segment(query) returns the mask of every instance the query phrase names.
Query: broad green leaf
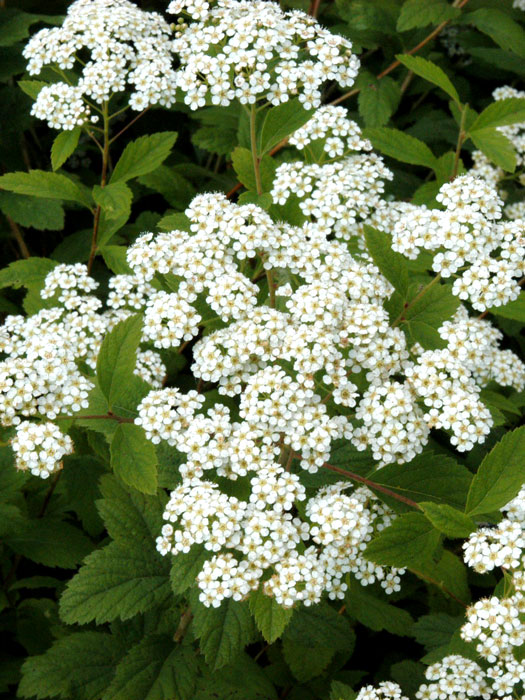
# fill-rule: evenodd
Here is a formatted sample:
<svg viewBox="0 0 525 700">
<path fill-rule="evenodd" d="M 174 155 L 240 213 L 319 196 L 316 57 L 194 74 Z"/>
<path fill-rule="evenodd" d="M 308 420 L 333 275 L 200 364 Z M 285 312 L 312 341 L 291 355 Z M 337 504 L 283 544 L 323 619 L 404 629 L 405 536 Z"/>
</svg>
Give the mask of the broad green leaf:
<svg viewBox="0 0 525 700">
<path fill-rule="evenodd" d="M 113 542 L 107 546 L 90 554 L 78 573 L 69 581 L 60 602 L 60 615 L 65 622 L 71 624 L 83 624 L 94 621 L 99 624 L 117 619 L 126 620 L 139 613 L 143 613 L 165 602 L 171 594 L 169 582 L 169 564 L 161 558 L 153 547 L 145 547 L 144 543 L 129 538 L 126 542 Z"/>
<path fill-rule="evenodd" d="M 295 609 L 291 620 L 285 630 L 283 638 L 295 643 L 311 646 L 326 647 L 336 650 L 351 650 L 356 642 L 349 620 L 338 614 L 328 603 L 321 603 L 317 605 Z"/>
<path fill-rule="evenodd" d="M 406 611 L 380 599 L 372 593 L 368 593 L 360 583 L 354 579 L 345 597 L 346 607 L 348 614 L 367 627 L 375 631 L 383 630 L 399 636 L 411 636 L 411 631 L 413 620 L 410 614 Z"/>
<path fill-rule="evenodd" d="M 402 495 L 417 502 L 428 501 L 447 504 L 455 508 L 463 509 L 465 504 L 472 477 L 468 469 L 450 457 L 430 452 L 424 452 L 406 464 L 389 464 L 369 476 L 375 483 L 385 486 L 396 494 Z M 411 507 L 376 490 L 375 494 L 398 512 L 411 512 Z"/>
<path fill-rule="evenodd" d="M 248 148 L 236 147 L 232 154 L 232 164 L 239 180 L 247 189 L 256 192 L 257 189 L 254 165 L 251 151 Z M 261 184 L 263 192 L 270 190 L 272 186 L 275 172 L 277 166 L 268 155 L 264 155 L 260 160 L 259 166 L 261 179 Z"/>
<path fill-rule="evenodd" d="M 164 508 L 164 500 L 157 496 L 146 496 L 133 489 L 127 489 L 123 484 L 110 474 L 106 474 L 100 481 L 101 500 L 97 501 L 97 508 L 103 520 L 109 535 L 114 539 L 123 541 L 127 540 L 140 541 L 147 544 L 151 549 L 155 549 L 155 540 L 158 536 L 163 523 L 162 516 Z"/>
<path fill-rule="evenodd" d="M 48 83 L 44 81 L 34 80 L 20 80 L 17 84 L 20 89 L 35 101 L 38 95 L 42 88 L 48 85 Z"/>
<path fill-rule="evenodd" d="M 111 179 L 111 183 L 122 182 L 151 172 L 161 165 L 169 155 L 177 137 L 177 133 L 167 131 L 143 136 L 127 144 L 114 169 Z"/>
<path fill-rule="evenodd" d="M 463 616 L 453 616 L 443 613 L 436 613 L 422 616 L 421 616 L 414 625 L 412 631 L 416 641 L 424 646 L 428 650 L 448 644 L 453 634 L 464 622 Z"/>
<path fill-rule="evenodd" d="M 21 226 L 34 228 L 38 230 L 61 230 L 64 226 L 64 211 L 60 202 L 56 200 L 30 197 L 13 193 L 12 192 L 0 191 L 0 210 Z"/>
<path fill-rule="evenodd" d="M 64 458 L 64 467 L 61 479 L 65 485 L 69 504 L 74 510 L 80 519 L 85 530 L 92 536 L 99 535 L 103 529 L 103 525 L 95 506 L 95 500 L 101 496 L 98 484 L 99 479 L 106 471 L 105 466 L 97 459 L 89 455 L 70 455 Z"/>
<path fill-rule="evenodd" d="M 466 23 L 471 24 L 483 33 L 488 35 L 492 40 L 504 49 L 512 51 L 521 57 L 525 57 L 525 31 L 520 24 L 511 18 L 508 13 L 494 8 L 482 8 L 465 14 L 462 19 Z"/>
<path fill-rule="evenodd" d="M 506 411 L 514 415 L 521 416 L 521 411 L 517 408 L 513 402 L 498 392 L 484 389 L 480 393 L 480 397 L 483 402 L 490 407 L 495 407 L 502 411 Z"/>
<path fill-rule="evenodd" d="M 16 552 L 31 560 L 49 567 L 74 568 L 91 552 L 93 545 L 81 530 L 66 522 L 47 517 L 46 518 L 34 519 L 28 521 L 16 531 L 5 537 L 5 542 Z"/>
<path fill-rule="evenodd" d="M 427 289 L 420 289 L 413 298 L 407 302 L 408 306 L 403 312 L 400 323 L 404 324 L 413 340 L 420 343 L 423 347 L 432 349 L 439 340 L 437 329 L 454 315 L 460 303 L 459 299 L 452 294 L 450 286 L 435 284 Z M 431 333 L 429 337 L 429 327 Z"/>
<path fill-rule="evenodd" d="M 192 184 L 182 175 L 172 168 L 165 165 L 161 165 L 150 173 L 144 175 L 139 178 L 139 182 L 157 193 L 162 194 L 168 203 L 176 209 L 185 209 L 188 205 L 196 193 L 196 191 Z"/>
<path fill-rule="evenodd" d="M 234 102 L 226 107 L 211 107 L 198 110 L 190 115 L 199 121 L 203 126 L 195 131 L 192 135 L 192 141 L 198 148 L 202 148 L 211 152 L 223 155 L 229 155 L 238 143 L 237 134 L 241 104 Z"/>
<path fill-rule="evenodd" d="M 253 639 L 254 625 L 246 602 L 238 602 L 228 598 L 222 602 L 218 608 L 207 608 L 199 603 L 193 609 L 194 613 L 193 628 L 195 635 L 199 640 L 200 648 L 205 657 L 207 663 L 215 670 L 233 662 L 247 644 Z"/>
<path fill-rule="evenodd" d="M 388 76 L 379 80 L 373 76 L 367 73 L 361 75 L 356 84 L 360 89 L 358 97 L 358 102 L 359 112 L 363 119 L 367 127 L 380 127 L 387 123 L 390 117 L 396 110 L 401 97 L 400 87 L 393 79 Z"/>
<path fill-rule="evenodd" d="M 510 140 L 503 134 L 495 128 L 484 128 L 468 133 L 475 146 L 485 154 L 489 160 L 503 169 L 508 172 L 514 172 L 516 165 L 516 153 Z"/>
<path fill-rule="evenodd" d="M 177 595 L 183 593 L 189 588 L 195 584 L 197 576 L 201 571 L 205 561 L 210 558 L 210 554 L 202 544 L 194 544 L 188 553 L 178 553 L 171 557 L 172 564 L 170 574 L 171 585 L 173 592 Z"/>
<path fill-rule="evenodd" d="M 78 184 L 65 175 L 41 170 L 31 170 L 27 172 L 18 172 L 8 173 L 0 177 L 0 188 L 20 194 L 28 195 L 50 199 L 73 201 L 83 205 L 91 210 L 92 204 L 90 195 L 86 188 Z"/>
<path fill-rule="evenodd" d="M 431 559 L 440 542 L 440 535 L 422 513 L 411 512 L 401 515 L 388 527 L 384 530 L 369 543 L 364 553 L 365 558 L 379 565 L 396 567 L 400 568 L 413 566 Z"/>
<path fill-rule="evenodd" d="M 115 274 L 132 274 L 132 271 L 127 262 L 127 256 L 126 258 L 127 249 L 125 246 L 115 245 L 104 245 L 99 248 L 99 252 L 102 256 L 109 269 Z"/>
<path fill-rule="evenodd" d="M 191 221 L 184 213 L 174 213 L 165 215 L 158 223 L 158 228 L 164 231 L 170 231 L 179 230 L 188 232 L 190 231 Z"/>
<path fill-rule="evenodd" d="M 216 684 L 222 683 L 230 689 L 234 689 L 234 693 L 233 697 L 244 700 L 279 700 L 273 683 L 269 679 L 264 668 L 260 665 L 246 653 L 241 653 L 233 663 L 218 670 L 213 672 L 210 684 L 218 695 Z"/>
<path fill-rule="evenodd" d="M 392 237 L 365 224 L 364 229 L 365 239 L 368 251 L 372 257 L 374 262 L 382 273 L 401 295 L 405 297 L 408 287 L 408 269 L 406 259 L 403 255 L 392 250 Z"/>
<path fill-rule="evenodd" d="M 313 115 L 315 111 L 314 109 L 306 110 L 297 98 L 279 105 L 268 109 L 260 132 L 258 147 L 259 155 L 261 156 L 269 151 L 281 141 L 290 135 L 305 124 Z"/>
<path fill-rule="evenodd" d="M 437 561 L 429 559 L 423 560 L 410 566 L 410 570 L 420 578 L 437 587 L 442 591 L 443 595 L 451 601 L 457 599 L 466 606 L 469 603 L 471 596 L 467 581 L 467 568 L 461 559 L 450 551 L 446 550 L 442 550 L 441 558 Z"/>
<path fill-rule="evenodd" d="M 271 206 L 273 202 L 272 197 L 268 192 L 258 195 L 252 191 L 246 191 L 241 194 L 238 199 L 238 203 L 242 205 L 247 204 L 254 204 L 267 211 Z"/>
<path fill-rule="evenodd" d="M 136 354 L 141 339 L 142 319 L 138 313 L 121 322 L 109 333 L 104 338 L 97 358 L 97 375 L 98 383 L 111 408 L 121 395 L 134 372 L 136 365 Z"/>
<path fill-rule="evenodd" d="M 498 48 L 492 47 L 473 47 L 468 49 L 471 55 L 481 60 L 481 62 L 500 69 L 522 76 L 525 72 L 525 57 L 518 57 L 515 53 Z"/>
<path fill-rule="evenodd" d="M 0 502 L 0 537 L 4 539 L 11 533 L 14 535 L 22 528 L 27 526 L 27 520 L 18 506 L 11 503 Z"/>
<path fill-rule="evenodd" d="M 192 700 L 196 682 L 198 666 L 198 661 L 192 647 L 176 645 L 171 637 L 166 635 L 153 635 L 145 637 L 142 641 L 131 648 L 118 665 L 112 682 L 103 695 L 103 700 L 167 700 L 172 698 L 178 700 Z"/>
<path fill-rule="evenodd" d="M 24 287 L 28 289 L 33 289 L 39 292 L 44 285 L 45 277 L 56 267 L 57 262 L 46 258 L 33 257 L 16 261 L 11 263 L 0 271 L 0 288 L 11 287 L 17 288 Z"/>
<path fill-rule="evenodd" d="M 492 307 L 489 312 L 495 315 L 525 323 L 525 293 L 522 292 L 517 299 L 502 306 Z"/>
<path fill-rule="evenodd" d="M 424 142 L 397 129 L 384 127 L 380 128 L 369 128 L 364 130 L 363 135 L 371 141 L 373 146 L 381 152 L 400 161 L 415 165 L 419 165 L 434 169 L 436 166 L 436 158 L 430 149 Z"/>
<path fill-rule="evenodd" d="M 155 494 L 157 487 L 157 458 L 154 445 L 147 439 L 144 431 L 140 426 L 128 423 L 122 423 L 116 428 L 111 444 L 111 466 L 115 473 L 127 484 L 146 494 Z"/>
<path fill-rule="evenodd" d="M 417 27 L 424 27 L 430 24 L 437 24 L 455 18 L 460 14 L 460 10 L 444 0 L 405 0 L 398 18 L 397 25 L 398 31 L 407 31 Z"/>
<path fill-rule="evenodd" d="M 509 98 L 495 101 L 482 111 L 474 122 L 470 127 L 469 131 L 474 131 L 490 127 L 498 127 L 523 122 L 525 122 L 525 99 L 521 98 Z"/>
<path fill-rule="evenodd" d="M 118 637 L 102 632 L 86 631 L 69 634 L 55 641 L 45 654 L 28 658 L 22 668 L 22 677 L 18 690 L 19 697 L 40 699 L 57 696 L 67 700 L 73 696 L 87 700 L 100 700 L 104 691 L 113 678 L 116 665 L 125 652 L 125 647 Z"/>
<path fill-rule="evenodd" d="M 335 653 L 334 648 L 319 646 L 312 646 L 295 642 L 285 638 L 282 647 L 284 658 L 294 676 L 299 681 L 304 683 L 322 674 L 332 659 Z"/>
<path fill-rule="evenodd" d="M 466 642 L 461 637 L 461 629 L 456 629 L 448 643 L 444 645 L 434 648 L 421 659 L 422 663 L 430 665 L 442 660 L 446 657 L 452 655 L 458 655 L 479 663 L 479 654 L 476 649 L 476 642 Z"/>
<path fill-rule="evenodd" d="M 53 171 L 58 170 L 63 164 L 73 153 L 77 147 L 81 131 L 81 127 L 75 127 L 74 129 L 60 132 L 55 138 L 51 150 L 51 160 Z"/>
<path fill-rule="evenodd" d="M 426 517 L 434 526 L 438 530 L 450 538 L 461 538 L 468 537 L 477 527 L 475 522 L 461 511 L 446 504 L 437 504 L 433 502 L 421 502 L 420 504 Z"/>
<path fill-rule="evenodd" d="M 390 666 L 390 678 L 397 683 L 398 683 L 405 695 L 410 698 L 415 697 L 421 685 L 426 682 L 425 673 L 425 668 L 423 664 L 418 661 L 417 662 L 411 659 L 406 659 Z"/>
<path fill-rule="evenodd" d="M 357 693 L 349 686 L 339 681 L 332 681 L 330 688 L 331 688 L 330 700 L 353 700 L 357 697 Z"/>
<path fill-rule="evenodd" d="M 402 64 L 417 75 L 438 86 L 452 98 L 457 105 L 461 105 L 460 99 L 456 89 L 444 71 L 435 64 L 428 60 L 418 56 L 414 56 L 407 54 L 400 54 L 395 56 Z"/>
<path fill-rule="evenodd" d="M 293 610 L 284 608 L 276 602 L 274 598 L 264 595 L 260 590 L 250 596 L 249 603 L 250 609 L 254 617 L 257 627 L 267 642 L 271 644 L 281 635 L 288 624 L 293 614 Z"/>
<path fill-rule="evenodd" d="M 517 495 L 521 487 L 525 482 L 525 425 L 511 432 L 507 433 L 497 445 L 486 455 L 473 479 L 468 495 L 465 511 L 469 516 L 485 514 L 489 514 L 500 509 Z"/>
<path fill-rule="evenodd" d="M 131 190 L 122 182 L 117 182 L 101 187 L 96 184 L 93 188 L 93 197 L 95 201 L 104 211 L 107 219 L 111 220 L 116 219 L 124 221 L 128 221 L 131 210 L 131 204 L 133 196 Z"/>
</svg>

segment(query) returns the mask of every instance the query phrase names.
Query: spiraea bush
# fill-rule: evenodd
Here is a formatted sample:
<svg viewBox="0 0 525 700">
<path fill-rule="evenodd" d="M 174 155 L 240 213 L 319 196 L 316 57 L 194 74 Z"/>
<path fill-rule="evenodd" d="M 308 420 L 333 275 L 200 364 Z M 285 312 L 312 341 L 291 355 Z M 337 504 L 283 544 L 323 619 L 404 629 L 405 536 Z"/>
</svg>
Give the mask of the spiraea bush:
<svg viewBox="0 0 525 700">
<path fill-rule="evenodd" d="M 4 109 L 0 145 L 0 243 L 5 264 L 0 272 L 0 507 L 1 561 L 0 627 L 6 640 L 0 658 L 0 693 L 4 698 L 97 700 L 525 700 L 525 365 L 522 359 L 525 337 L 525 5 L 522 0 L 137 0 L 3 0 L 0 4 L 0 92 Z"/>
</svg>

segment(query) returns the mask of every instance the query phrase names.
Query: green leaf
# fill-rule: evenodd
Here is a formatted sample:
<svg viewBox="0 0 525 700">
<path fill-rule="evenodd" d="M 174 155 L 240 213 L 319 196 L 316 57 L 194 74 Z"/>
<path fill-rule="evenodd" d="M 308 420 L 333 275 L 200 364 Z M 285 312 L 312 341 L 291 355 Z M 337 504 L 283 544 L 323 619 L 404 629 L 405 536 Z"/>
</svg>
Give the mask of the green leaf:
<svg viewBox="0 0 525 700">
<path fill-rule="evenodd" d="M 41 89 L 49 84 L 45 81 L 31 80 L 22 80 L 17 83 L 18 86 L 23 92 L 34 100 L 36 100 Z"/>
<path fill-rule="evenodd" d="M 238 199 L 238 203 L 242 205 L 247 204 L 254 204 L 267 211 L 271 206 L 273 202 L 271 194 L 267 192 L 259 195 L 252 191 L 246 191 L 241 194 Z"/>
<path fill-rule="evenodd" d="M 513 402 L 498 392 L 484 389 L 480 393 L 480 398 L 489 408 L 494 407 L 502 411 L 506 411 L 514 415 L 521 416 L 521 411 L 517 408 Z"/>
<path fill-rule="evenodd" d="M 281 636 L 292 617 L 293 610 L 284 608 L 280 605 L 272 598 L 259 591 L 250 596 L 249 603 L 250 609 L 254 617 L 257 627 L 267 642 L 271 644 Z"/>
<path fill-rule="evenodd" d="M 111 444 L 111 466 L 115 473 L 127 484 L 146 494 L 155 494 L 157 487 L 157 458 L 154 445 L 147 439 L 144 430 L 139 426 L 128 423 L 122 423 L 116 428 Z"/>
<path fill-rule="evenodd" d="M 411 636 L 411 630 L 413 623 L 413 619 L 407 611 L 381 600 L 376 596 L 367 592 L 363 586 L 356 580 L 352 580 L 352 584 L 345 597 L 346 609 L 349 615 L 365 626 L 375 631 L 383 630 L 399 636 Z"/>
<path fill-rule="evenodd" d="M 421 502 L 420 504 L 427 518 L 434 526 L 438 530 L 450 538 L 461 538 L 468 537 L 477 527 L 475 522 L 461 511 L 446 504 L 437 504 L 433 502 Z"/>
<path fill-rule="evenodd" d="M 510 172 L 514 172 L 516 165 L 516 153 L 510 140 L 503 134 L 495 128 L 484 128 L 468 133 L 475 146 L 485 154 L 489 160 L 500 167 L 504 170 Z"/>
<path fill-rule="evenodd" d="M 440 542 L 440 535 L 422 514 L 413 512 L 401 515 L 388 527 L 384 530 L 368 544 L 364 554 L 365 558 L 379 565 L 396 567 L 401 568 L 419 564 L 426 561 L 432 557 Z"/>
<path fill-rule="evenodd" d="M 397 27 L 398 31 L 407 31 L 419 27 L 424 27 L 430 24 L 437 24 L 454 18 L 460 15 L 460 10 L 446 2 L 446 0 L 414 0 L 405 0 L 400 13 L 397 23 Z"/>
<path fill-rule="evenodd" d="M 64 458 L 64 467 L 62 475 L 62 481 L 65 485 L 69 504 L 75 511 L 79 517 L 85 530 L 92 536 L 99 535 L 104 528 L 95 506 L 95 501 L 100 495 L 98 484 L 99 479 L 106 470 L 103 464 L 97 459 L 88 455 L 70 455 Z"/>
<path fill-rule="evenodd" d="M 15 532 L 5 537 L 5 541 L 14 551 L 31 560 L 49 567 L 74 568 L 91 552 L 93 546 L 88 538 L 77 528 L 65 522 L 47 517 L 28 521 Z"/>
<path fill-rule="evenodd" d="M 62 206 L 59 201 L 49 199 L 35 198 L 4 191 L 0 191 L 0 210 L 21 226 L 34 228 L 38 230 L 61 230 L 64 226 L 64 211 Z"/>
<path fill-rule="evenodd" d="M 310 646 L 284 639 L 282 647 L 284 658 L 294 676 L 301 682 L 306 682 L 320 675 L 327 667 L 335 654 L 335 650 L 328 647 Z"/>
<path fill-rule="evenodd" d="M 190 232 L 191 222 L 189 218 L 183 213 L 175 213 L 164 216 L 158 223 L 158 228 L 164 231 L 169 231 L 178 230 Z"/>
<path fill-rule="evenodd" d="M 317 605 L 295 609 L 292 619 L 285 630 L 283 638 L 291 642 L 310 646 L 325 647 L 337 650 L 352 650 L 355 642 L 355 637 L 351 626 L 348 620 L 334 610 L 328 603 L 323 602 Z"/>
<path fill-rule="evenodd" d="M 361 75 L 356 84 L 360 89 L 358 97 L 358 102 L 359 112 L 362 117 L 367 127 L 379 127 L 387 123 L 390 117 L 396 110 L 401 97 L 401 93 L 399 85 L 391 77 L 386 77 L 380 80 L 368 73 Z"/>
<path fill-rule="evenodd" d="M 376 483 L 385 486 L 392 491 L 417 502 L 428 501 L 439 503 L 444 503 L 456 508 L 463 509 L 465 504 L 472 477 L 468 469 L 447 456 L 430 452 L 424 452 L 409 463 L 400 465 L 396 464 L 386 465 L 369 477 Z M 411 507 L 378 491 L 374 492 L 391 507 L 398 512 L 412 512 Z"/>
<path fill-rule="evenodd" d="M 97 502 L 97 508 L 103 520 L 109 534 L 113 539 L 126 541 L 130 539 L 134 541 L 142 541 L 153 551 L 155 547 L 155 540 L 158 536 L 163 523 L 164 500 L 157 496 L 150 496 L 144 495 L 135 490 L 128 489 L 112 475 L 108 474 L 100 479 L 100 490 L 103 498 Z"/>
<path fill-rule="evenodd" d="M 9 287 L 19 288 L 23 286 L 29 289 L 34 289 L 38 291 L 43 287 L 45 278 L 56 266 L 57 262 L 46 258 L 33 257 L 16 261 L 11 263 L 0 271 L 0 288 Z"/>
<path fill-rule="evenodd" d="M 438 86 L 451 97 L 458 106 L 462 105 L 456 89 L 444 71 L 435 64 L 428 60 L 418 56 L 414 56 L 407 54 L 400 54 L 395 56 L 402 64 L 417 75 Z"/>
<path fill-rule="evenodd" d="M 258 147 L 259 155 L 261 156 L 269 151 L 281 141 L 290 135 L 305 124 L 314 115 L 315 109 L 306 110 L 302 105 L 298 99 L 293 99 L 280 105 L 272 107 L 266 111 L 266 115 L 260 133 Z"/>
<path fill-rule="evenodd" d="M 253 160 L 251 151 L 248 148 L 236 147 L 232 154 L 232 164 L 239 180 L 248 190 L 256 191 L 257 189 Z M 260 160 L 259 167 L 263 192 L 271 189 L 273 182 L 275 171 L 277 166 L 269 156 L 265 155 Z"/>
<path fill-rule="evenodd" d="M 494 307 L 490 309 L 490 313 L 506 318 L 515 320 L 525 324 L 525 293 L 522 292 L 517 299 L 502 306 Z"/>
<path fill-rule="evenodd" d="M 157 193 L 162 194 L 168 203 L 173 207 L 177 209 L 185 209 L 188 205 L 193 197 L 197 192 L 191 183 L 174 169 L 165 165 L 161 165 L 149 174 L 139 177 L 139 182 Z"/>
<path fill-rule="evenodd" d="M 63 174 L 49 172 L 41 170 L 31 170 L 27 172 L 18 172 L 8 173 L 0 177 L 0 188 L 20 194 L 29 195 L 43 198 L 73 201 L 83 205 L 90 209 L 92 205 L 91 198 L 87 190 Z"/>
<path fill-rule="evenodd" d="M 168 573 L 168 563 L 160 557 L 153 547 L 146 548 L 143 543 L 129 538 L 126 542 L 117 541 L 89 555 L 80 570 L 69 582 L 60 602 L 60 615 L 65 622 L 83 624 L 94 621 L 99 624 L 117 619 L 126 620 L 137 614 L 142 613 L 165 602 L 171 594 Z"/>
<path fill-rule="evenodd" d="M 397 129 L 383 127 L 381 128 L 369 128 L 364 130 L 363 135 L 371 141 L 374 148 L 389 156 L 406 163 L 423 166 L 434 169 L 436 166 L 437 160 L 429 148 L 424 142 Z"/>
<path fill-rule="evenodd" d="M 177 137 L 177 133 L 168 131 L 143 136 L 127 144 L 114 169 L 111 179 L 111 183 L 122 182 L 151 172 L 160 166 L 170 154 Z"/>
<path fill-rule="evenodd" d="M 458 599 L 466 606 L 471 598 L 470 592 L 467 581 L 467 568 L 461 559 L 448 550 L 443 550 L 439 561 L 433 561 L 429 559 L 420 562 L 410 567 L 410 570 L 420 578 L 439 588 L 443 594 L 450 601 L 454 600 L 453 596 Z"/>
<path fill-rule="evenodd" d="M 54 141 L 51 150 L 51 160 L 53 171 L 55 171 L 60 168 L 63 163 L 71 156 L 77 147 L 81 132 L 81 127 L 75 127 L 74 129 L 60 132 Z"/>
<path fill-rule="evenodd" d="M 444 613 L 434 613 L 436 614 L 425 615 L 419 618 L 413 627 L 413 634 L 417 642 L 423 645 L 428 650 L 448 644 L 455 631 L 463 624 L 464 620 L 463 616 L 454 617 Z"/>
<path fill-rule="evenodd" d="M 523 122 L 525 122 L 525 99 L 521 98 L 505 98 L 507 99 L 498 100 L 492 103 L 482 111 L 474 122 L 470 127 L 470 132 L 489 127 L 498 127 Z"/>
<path fill-rule="evenodd" d="M 111 220 L 118 219 L 126 222 L 129 218 L 131 210 L 131 204 L 133 196 L 131 190 L 122 182 L 117 182 L 101 187 L 95 184 L 92 194 L 95 201 L 104 211 L 107 219 Z"/>
<path fill-rule="evenodd" d="M 264 668 L 262 667 L 246 653 L 243 653 L 236 658 L 234 663 L 214 672 L 210 685 L 214 689 L 217 695 L 216 683 L 222 683 L 230 689 L 235 689 L 233 697 L 239 700 L 279 700 L 274 685 L 269 680 Z"/>
<path fill-rule="evenodd" d="M 115 274 L 132 274 L 132 271 L 128 264 L 126 255 L 127 249 L 125 246 L 115 245 L 105 245 L 99 248 L 99 251 L 109 269 Z"/>
<path fill-rule="evenodd" d="M 131 648 L 118 665 L 113 681 L 103 696 L 103 700 L 166 700 L 170 698 L 181 700 L 192 700 L 196 682 L 198 666 L 197 658 L 191 647 L 184 647 L 175 645 L 172 638 L 166 635 L 150 635 Z"/>
<path fill-rule="evenodd" d="M 503 438 L 484 458 L 473 480 L 468 494 L 465 512 L 469 515 L 489 514 L 500 509 L 517 495 L 521 487 L 525 482 L 525 425 L 513 431 L 506 434 Z"/>
<path fill-rule="evenodd" d="M 100 349 L 97 360 L 97 378 L 101 391 L 107 399 L 110 408 L 116 403 L 126 390 L 126 384 L 133 375 L 136 365 L 136 354 L 141 339 L 142 325 L 142 318 L 140 314 L 135 314 L 116 325 L 112 331 L 105 336 Z"/>
<path fill-rule="evenodd" d="M 331 689 L 330 700 L 355 700 L 358 694 L 349 686 L 339 681 L 332 681 L 330 688 Z"/>
<path fill-rule="evenodd" d="M 18 690 L 19 697 L 44 699 L 57 696 L 67 699 L 73 697 L 85 700 L 99 700 L 113 677 L 116 664 L 125 651 L 122 642 L 115 636 L 103 632 L 88 631 L 69 634 L 54 642 L 44 655 L 29 657 L 22 666 L 22 677 Z"/>
<path fill-rule="evenodd" d="M 201 650 L 205 657 L 207 663 L 215 670 L 233 662 L 251 640 L 254 632 L 253 622 L 246 602 L 238 602 L 228 598 L 222 602 L 218 608 L 207 608 L 201 604 L 194 606 L 193 628 L 196 636 L 199 640 Z"/>
<path fill-rule="evenodd" d="M 365 224 L 364 229 L 365 240 L 368 250 L 374 262 L 382 273 L 401 295 L 405 297 L 408 287 L 408 269 L 406 258 L 402 255 L 392 250 L 392 237 Z"/>
<path fill-rule="evenodd" d="M 194 544 L 188 553 L 178 553 L 172 557 L 172 565 L 170 575 L 171 586 L 173 591 L 176 595 L 183 593 L 189 588 L 195 584 L 196 578 L 202 569 L 205 561 L 211 557 L 209 553 L 202 544 Z"/>
<path fill-rule="evenodd" d="M 496 43 L 504 49 L 512 51 L 522 57 L 525 57 L 525 31 L 520 24 L 512 19 L 507 12 L 491 8 L 481 8 L 472 12 L 466 13 L 462 19 L 466 23 L 472 24 L 480 31 L 487 35 Z"/>
<path fill-rule="evenodd" d="M 408 307 L 404 310 L 400 323 L 404 324 L 413 341 L 418 342 L 425 348 L 433 349 L 440 341 L 437 329 L 454 315 L 460 303 L 459 299 L 452 294 L 450 286 L 446 285 L 435 284 L 424 291 L 419 291 L 413 299 L 408 301 Z"/>
</svg>

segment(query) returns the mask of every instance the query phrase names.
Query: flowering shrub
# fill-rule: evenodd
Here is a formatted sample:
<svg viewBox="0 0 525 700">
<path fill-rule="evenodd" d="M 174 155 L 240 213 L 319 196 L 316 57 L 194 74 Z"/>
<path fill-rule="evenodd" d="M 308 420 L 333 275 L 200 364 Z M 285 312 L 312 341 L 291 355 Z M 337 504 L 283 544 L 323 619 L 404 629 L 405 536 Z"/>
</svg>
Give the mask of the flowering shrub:
<svg viewBox="0 0 525 700">
<path fill-rule="evenodd" d="M 157 0 L 147 6 L 127 0 L 56 0 L 56 15 L 41 15 L 29 0 L 23 11 L 0 3 L 0 78 L 7 107 L 6 141 L 1 146 L 0 207 L 7 229 L 2 241 L 6 264 L 0 272 L 0 498 L 3 588 L 1 622 L 12 643 L 0 666 L 0 695 L 71 700 L 316 700 L 525 699 L 525 365 L 522 361 L 525 263 L 525 52 L 524 3 L 447 0 L 292 0 Z"/>
</svg>

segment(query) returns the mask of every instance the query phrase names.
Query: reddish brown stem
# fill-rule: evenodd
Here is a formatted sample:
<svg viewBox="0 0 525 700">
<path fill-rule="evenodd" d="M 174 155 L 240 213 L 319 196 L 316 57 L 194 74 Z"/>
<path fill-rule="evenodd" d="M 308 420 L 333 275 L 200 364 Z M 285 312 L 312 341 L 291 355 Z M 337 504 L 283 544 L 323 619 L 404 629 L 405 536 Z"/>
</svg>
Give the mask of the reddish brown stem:
<svg viewBox="0 0 525 700">
<path fill-rule="evenodd" d="M 362 476 L 328 463 L 324 463 L 323 467 L 340 474 L 350 479 L 364 484 L 370 488 L 381 492 L 416 509 L 421 510 L 421 509 L 418 503 L 402 495 L 395 492 L 388 488 L 370 480 Z"/>
</svg>

